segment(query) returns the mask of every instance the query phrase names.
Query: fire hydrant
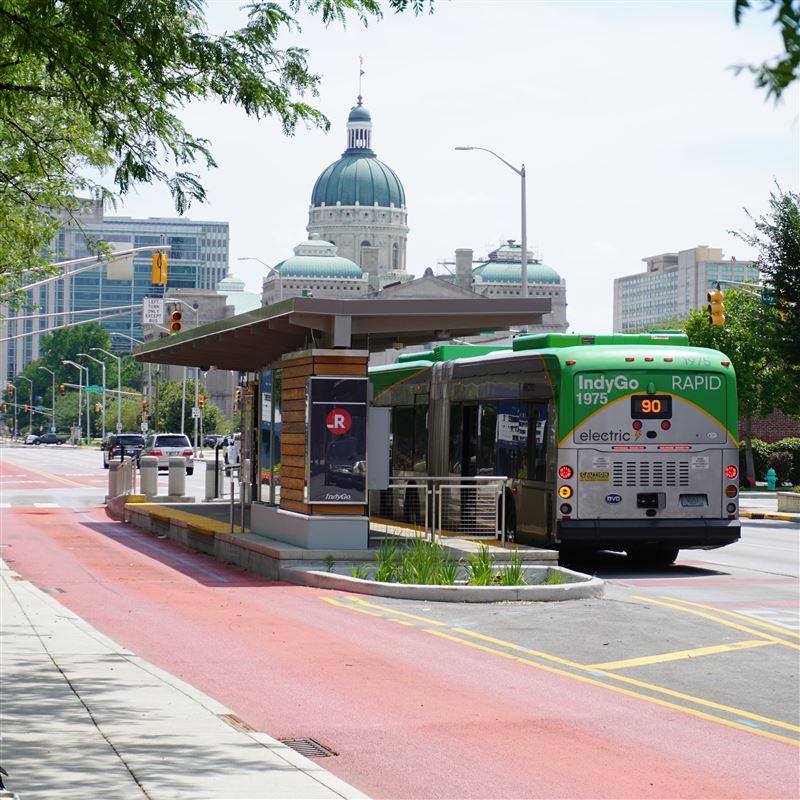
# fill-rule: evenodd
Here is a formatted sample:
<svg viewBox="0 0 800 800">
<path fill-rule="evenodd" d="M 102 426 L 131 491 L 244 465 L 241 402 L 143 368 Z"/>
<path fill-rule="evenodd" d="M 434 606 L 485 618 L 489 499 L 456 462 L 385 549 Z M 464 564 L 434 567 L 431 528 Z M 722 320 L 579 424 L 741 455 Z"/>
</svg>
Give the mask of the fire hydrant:
<svg viewBox="0 0 800 800">
<path fill-rule="evenodd" d="M 766 474 L 767 490 L 775 490 L 777 483 L 777 474 L 774 468 L 769 468 Z"/>
</svg>

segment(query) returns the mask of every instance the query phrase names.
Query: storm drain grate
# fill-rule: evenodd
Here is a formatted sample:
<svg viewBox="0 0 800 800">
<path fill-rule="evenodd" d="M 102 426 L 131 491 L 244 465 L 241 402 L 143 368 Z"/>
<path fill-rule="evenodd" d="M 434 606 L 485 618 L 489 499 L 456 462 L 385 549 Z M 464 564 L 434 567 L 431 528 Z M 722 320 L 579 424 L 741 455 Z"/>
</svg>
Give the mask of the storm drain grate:
<svg viewBox="0 0 800 800">
<path fill-rule="evenodd" d="M 280 741 L 302 755 L 309 758 L 320 758 L 338 755 L 335 751 L 331 750 L 312 738 L 293 738 L 291 739 L 281 739 Z"/>
<path fill-rule="evenodd" d="M 64 589 L 60 587 L 53 587 L 49 588 L 45 588 L 41 591 L 43 591 L 47 593 L 65 593 Z"/>
</svg>

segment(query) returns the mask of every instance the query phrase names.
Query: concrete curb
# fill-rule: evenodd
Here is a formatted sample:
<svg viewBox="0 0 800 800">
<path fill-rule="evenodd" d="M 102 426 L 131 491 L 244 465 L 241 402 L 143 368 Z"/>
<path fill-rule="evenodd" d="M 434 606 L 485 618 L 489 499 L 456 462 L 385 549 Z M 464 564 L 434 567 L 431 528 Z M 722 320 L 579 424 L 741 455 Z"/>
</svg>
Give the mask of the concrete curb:
<svg viewBox="0 0 800 800">
<path fill-rule="evenodd" d="M 555 571 L 578 578 L 580 582 L 554 585 L 501 586 L 423 585 L 376 582 L 303 567 L 281 567 L 280 578 L 291 583 L 319 588 L 400 599 L 432 601 L 437 602 L 457 602 L 480 603 L 522 601 L 534 601 L 538 602 L 572 600 L 603 597 L 604 593 L 604 580 L 561 567 L 531 566 L 526 569 L 544 572 Z"/>
<path fill-rule="evenodd" d="M 785 512 L 765 512 L 740 510 L 739 516 L 749 519 L 759 519 L 794 522 L 800 526 L 800 514 Z"/>
</svg>

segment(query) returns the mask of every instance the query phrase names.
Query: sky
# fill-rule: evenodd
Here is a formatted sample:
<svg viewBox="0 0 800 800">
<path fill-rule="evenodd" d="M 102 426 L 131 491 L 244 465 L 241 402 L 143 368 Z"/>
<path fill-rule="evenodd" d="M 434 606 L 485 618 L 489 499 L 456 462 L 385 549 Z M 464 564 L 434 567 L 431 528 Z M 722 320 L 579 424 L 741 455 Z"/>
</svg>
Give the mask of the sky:
<svg viewBox="0 0 800 800">
<path fill-rule="evenodd" d="M 763 213 L 776 180 L 784 189 L 798 190 L 800 119 L 797 84 L 779 105 L 767 100 L 748 75 L 735 76 L 731 65 L 762 62 L 780 51 L 780 37 L 764 14 L 751 11 L 737 29 L 730 0 L 722 2 L 436 2 L 434 14 L 391 14 L 365 28 L 353 18 L 345 29 L 305 18 L 300 32 L 280 41 L 308 48 L 311 69 L 324 76 L 315 103 L 332 121 L 329 133 L 302 127 L 288 138 L 274 119 L 252 120 L 230 105 L 194 104 L 181 114 L 191 132 L 209 139 L 218 168 L 202 174 L 209 202 L 191 207 L 186 217 L 230 222 L 231 272 L 244 279 L 249 290 L 260 291 L 264 267 L 240 257 L 257 257 L 272 265 L 291 255 L 293 247 L 307 238 L 308 205 L 316 177 L 345 150 L 345 123 L 358 91 L 358 56 L 364 59 L 363 99 L 373 118 L 373 150 L 397 173 L 405 187 L 409 219 L 408 267 L 416 275 L 454 256 L 455 248 L 471 247 L 478 256 L 520 233 L 519 177 L 485 152 L 455 152 L 457 144 L 489 147 L 514 164 L 525 163 L 528 176 L 528 237 L 531 248 L 566 280 L 569 330 L 598 333 L 612 330 L 612 278 L 641 271 L 643 257 L 703 245 L 722 247 L 726 257 L 747 258 L 753 254 L 729 232 L 752 227 L 745 212 Z M 170 196 L 163 187 L 142 187 L 114 213 L 135 216 L 175 216 Z M 211 0 L 207 18 L 212 32 L 234 28 L 244 19 L 239 2 Z"/>
</svg>

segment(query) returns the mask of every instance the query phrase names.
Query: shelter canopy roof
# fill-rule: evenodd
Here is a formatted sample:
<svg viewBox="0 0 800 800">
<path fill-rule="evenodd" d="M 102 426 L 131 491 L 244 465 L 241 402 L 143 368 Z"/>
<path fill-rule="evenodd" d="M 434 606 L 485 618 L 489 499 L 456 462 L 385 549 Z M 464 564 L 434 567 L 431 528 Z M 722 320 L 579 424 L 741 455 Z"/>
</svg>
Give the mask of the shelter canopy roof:
<svg viewBox="0 0 800 800">
<path fill-rule="evenodd" d="M 281 302 L 147 343 L 135 351 L 136 358 L 143 362 L 244 371 L 257 371 L 273 363 L 284 354 L 313 347 L 338 347 L 380 351 L 399 343 L 403 345 L 419 344 L 519 325 L 541 324 L 542 316 L 550 311 L 550 297 L 525 298 L 425 299 L 379 299 L 338 300 L 296 297 Z"/>
</svg>

